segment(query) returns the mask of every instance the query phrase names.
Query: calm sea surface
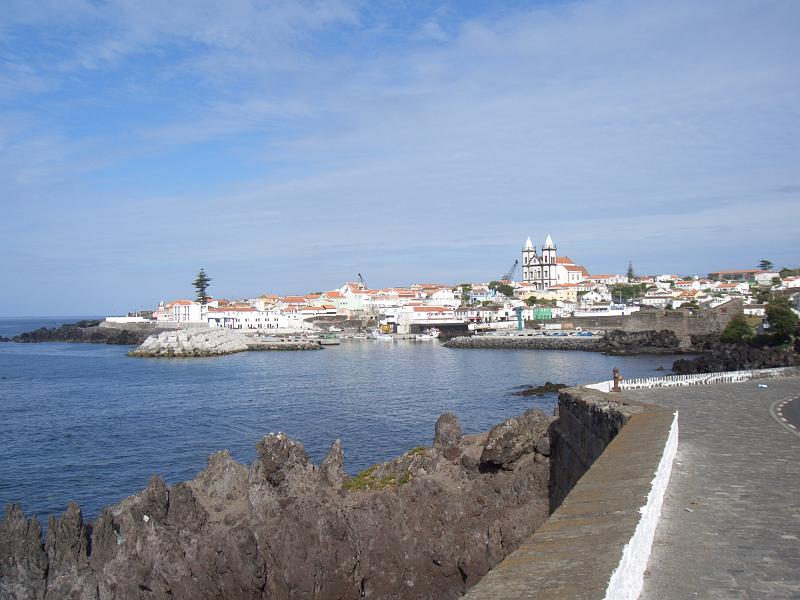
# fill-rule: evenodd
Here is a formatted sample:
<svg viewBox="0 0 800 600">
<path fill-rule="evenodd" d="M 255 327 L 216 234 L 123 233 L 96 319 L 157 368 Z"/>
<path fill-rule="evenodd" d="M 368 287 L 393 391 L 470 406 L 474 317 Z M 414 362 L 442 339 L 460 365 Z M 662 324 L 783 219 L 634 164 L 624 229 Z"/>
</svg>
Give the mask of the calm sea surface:
<svg viewBox="0 0 800 600">
<path fill-rule="evenodd" d="M 389 459 L 415 446 L 431 444 L 436 417 L 444 411 L 457 413 L 466 432 L 478 432 L 534 406 L 552 413 L 556 396 L 537 398 L 511 395 L 517 386 L 548 381 L 575 384 L 608 379 L 615 365 L 628 377 L 652 375 L 659 365 L 669 369 L 675 357 L 609 357 L 590 352 L 446 349 L 437 342 L 400 342 L 354 341 L 315 352 L 259 352 L 204 359 L 136 359 L 125 356 L 130 347 L 61 343 L 27 344 L 0 343 L 0 505 L 17 500 L 28 514 L 62 513 L 70 499 L 78 502 L 87 518 L 94 518 L 103 506 L 112 504 L 143 488 L 151 474 L 160 474 L 169 484 L 192 478 L 204 467 L 208 454 L 227 447 L 238 461 L 252 462 L 257 441 L 267 433 L 282 431 L 302 442 L 317 464 L 337 437 L 342 439 L 347 470 L 353 473 L 375 462 Z M 44 325 L 52 326 L 75 319 L 0 319 L 0 335 L 9 336 Z"/>
</svg>

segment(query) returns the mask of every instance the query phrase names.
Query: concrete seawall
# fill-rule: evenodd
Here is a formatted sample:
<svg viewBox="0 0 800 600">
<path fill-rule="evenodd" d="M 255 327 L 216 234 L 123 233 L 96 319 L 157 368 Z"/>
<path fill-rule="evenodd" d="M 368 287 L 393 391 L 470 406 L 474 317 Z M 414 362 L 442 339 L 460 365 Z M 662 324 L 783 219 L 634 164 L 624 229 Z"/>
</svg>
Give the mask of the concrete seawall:
<svg viewBox="0 0 800 600">
<path fill-rule="evenodd" d="M 551 517 L 533 535 L 477 584 L 465 597 L 470 600 L 561 599 L 633 599 L 638 596 L 677 445 L 677 412 L 585 388 L 570 388 L 561 393 L 559 400 L 559 420 L 550 432 L 553 443 L 551 467 Z"/>
</svg>

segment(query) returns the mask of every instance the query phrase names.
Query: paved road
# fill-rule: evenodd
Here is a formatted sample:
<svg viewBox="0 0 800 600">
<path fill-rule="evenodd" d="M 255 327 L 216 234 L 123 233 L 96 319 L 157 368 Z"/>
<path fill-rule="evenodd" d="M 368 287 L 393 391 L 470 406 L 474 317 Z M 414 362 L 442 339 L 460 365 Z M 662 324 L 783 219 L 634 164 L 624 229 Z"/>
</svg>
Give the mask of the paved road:
<svg viewBox="0 0 800 600">
<path fill-rule="evenodd" d="M 772 413 L 782 400 L 800 397 L 800 378 L 765 381 L 767 388 L 757 388 L 757 382 L 624 392 L 627 397 L 679 409 L 680 442 L 641 596 L 642 600 L 723 599 L 800 599 L 800 434 L 780 422 Z M 783 410 L 795 415 L 800 399 L 784 405 Z"/>
<path fill-rule="evenodd" d="M 800 397 L 798 397 L 780 401 L 776 406 L 776 417 L 784 423 L 788 425 L 790 429 L 800 432 Z"/>
</svg>

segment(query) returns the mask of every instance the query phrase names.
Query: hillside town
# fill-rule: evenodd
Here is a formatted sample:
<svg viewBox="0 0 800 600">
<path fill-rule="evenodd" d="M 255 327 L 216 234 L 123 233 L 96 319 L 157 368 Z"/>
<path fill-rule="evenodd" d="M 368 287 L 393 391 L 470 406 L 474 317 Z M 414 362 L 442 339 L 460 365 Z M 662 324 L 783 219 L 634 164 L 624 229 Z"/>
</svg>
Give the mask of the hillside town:
<svg viewBox="0 0 800 600">
<path fill-rule="evenodd" d="M 528 327 L 561 328 L 565 318 L 627 316 L 640 311 L 681 309 L 695 311 L 714 308 L 732 300 L 741 300 L 745 316 L 764 317 L 766 299 L 775 294 L 789 296 L 795 309 L 800 308 L 800 274 L 795 270 L 777 270 L 767 261 L 762 261 L 762 268 L 711 272 L 704 277 L 672 274 L 636 275 L 631 264 L 627 273 L 593 274 L 566 255 L 561 256 L 549 234 L 539 253 L 529 237 L 525 242 L 521 255 L 508 272 L 489 282 L 443 283 L 416 283 L 407 287 L 371 288 L 361 275 L 333 290 L 293 295 L 264 294 L 251 298 L 229 299 L 206 296 L 204 287 L 195 300 L 185 298 L 162 301 L 151 311 L 142 311 L 122 317 L 107 317 L 108 322 L 121 324 L 148 323 L 167 328 L 207 327 L 232 329 L 255 333 L 288 334 L 319 330 L 321 325 L 358 322 L 380 326 L 384 331 L 402 334 L 433 327 L 455 327 L 470 330 L 498 330 L 514 328 L 524 322 Z"/>
</svg>

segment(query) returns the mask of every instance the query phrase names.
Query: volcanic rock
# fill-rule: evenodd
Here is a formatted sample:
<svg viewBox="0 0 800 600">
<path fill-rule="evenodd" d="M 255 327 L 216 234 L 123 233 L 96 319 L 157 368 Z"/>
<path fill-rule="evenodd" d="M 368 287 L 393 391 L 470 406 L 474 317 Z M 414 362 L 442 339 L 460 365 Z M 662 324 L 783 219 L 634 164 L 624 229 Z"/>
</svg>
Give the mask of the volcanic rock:
<svg viewBox="0 0 800 600">
<path fill-rule="evenodd" d="M 437 420 L 435 427 L 434 444 L 434 448 L 442 452 L 446 451 L 456 445 L 459 444 L 462 436 L 462 431 L 459 419 L 455 414 L 448 412 L 442 414 Z"/>
<path fill-rule="evenodd" d="M 89 343 L 102 343 L 116 345 L 137 345 L 143 343 L 147 337 L 156 334 L 164 330 L 158 329 L 141 330 L 137 329 L 120 329 L 103 327 L 99 326 L 102 321 L 94 320 L 84 320 L 71 324 L 64 324 L 57 328 L 40 328 L 30 332 L 26 332 L 3 341 L 11 341 L 19 343 L 62 342 Z"/>
<path fill-rule="evenodd" d="M 800 365 L 800 354 L 792 351 L 777 347 L 755 347 L 745 343 L 728 344 L 706 338 L 696 340 L 703 350 L 703 355 L 691 360 L 678 360 L 673 363 L 673 371 L 678 374 L 689 374 L 784 367 Z"/>
<path fill-rule="evenodd" d="M 520 417 L 509 419 L 491 429 L 481 454 L 480 460 L 482 464 L 507 469 L 523 455 L 536 452 L 548 457 L 550 453 L 549 429 L 556 417 L 549 417 L 540 411 L 531 409 Z"/>
<path fill-rule="evenodd" d="M 552 383 L 548 381 L 544 384 L 539 386 L 525 386 L 520 390 L 512 393 L 515 395 L 524 396 L 541 396 L 547 393 L 555 393 L 569 386 L 559 383 Z"/>
<path fill-rule="evenodd" d="M 18 505 L 10 505 L 0 523 L 0 598 L 68 599 L 161 598 L 288 599 L 292 598 L 455 599 L 519 545 L 548 515 L 549 464 L 544 459 L 547 417 L 527 413 L 491 434 L 463 435 L 454 415 L 444 415 L 437 423 L 434 448 L 418 447 L 391 461 L 375 465 L 350 478 L 344 475 L 342 442 L 336 441 L 317 470 L 300 444 L 282 434 L 268 435 L 257 443 L 257 457 L 249 469 L 223 451 L 209 457 L 207 468 L 191 481 L 171 486 L 154 476 L 143 491 L 102 512 L 91 526 L 85 525 L 77 505 L 70 505 L 62 517 L 50 520 L 47 544 L 42 544 L 37 519 L 27 520 Z M 478 469 L 481 455 L 502 465 L 514 464 L 515 469 Z M 443 460 L 443 449 L 460 453 L 459 461 Z"/>
</svg>

